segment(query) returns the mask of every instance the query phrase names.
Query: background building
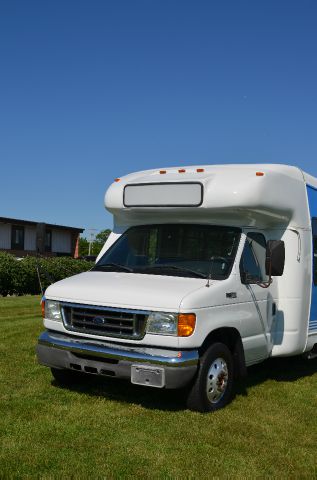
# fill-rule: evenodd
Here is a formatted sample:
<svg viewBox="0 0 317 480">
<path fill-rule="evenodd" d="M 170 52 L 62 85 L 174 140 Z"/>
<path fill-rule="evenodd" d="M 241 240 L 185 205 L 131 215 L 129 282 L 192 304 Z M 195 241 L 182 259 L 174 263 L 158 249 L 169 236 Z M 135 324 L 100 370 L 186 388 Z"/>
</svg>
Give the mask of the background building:
<svg viewBox="0 0 317 480">
<path fill-rule="evenodd" d="M 47 256 L 71 256 L 76 258 L 78 255 L 78 246 L 79 236 L 85 229 L 71 227 L 10 218 L 0 217 L 0 251 L 5 251 L 20 257 L 28 255 L 35 255 L 36 253 Z"/>
</svg>

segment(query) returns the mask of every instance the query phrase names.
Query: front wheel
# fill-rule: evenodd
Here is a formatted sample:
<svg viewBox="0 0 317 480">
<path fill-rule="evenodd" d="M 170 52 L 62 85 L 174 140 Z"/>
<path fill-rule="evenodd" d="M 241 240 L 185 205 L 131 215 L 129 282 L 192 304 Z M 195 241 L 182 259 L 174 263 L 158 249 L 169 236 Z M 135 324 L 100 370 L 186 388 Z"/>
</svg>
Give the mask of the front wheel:
<svg viewBox="0 0 317 480">
<path fill-rule="evenodd" d="M 187 405 L 189 409 L 201 412 L 211 412 L 222 408 L 228 404 L 232 398 L 234 373 L 233 368 L 233 360 L 231 352 L 225 344 L 221 343 L 213 343 L 206 351 L 200 359 L 200 366 L 192 387 L 187 398 Z"/>
</svg>

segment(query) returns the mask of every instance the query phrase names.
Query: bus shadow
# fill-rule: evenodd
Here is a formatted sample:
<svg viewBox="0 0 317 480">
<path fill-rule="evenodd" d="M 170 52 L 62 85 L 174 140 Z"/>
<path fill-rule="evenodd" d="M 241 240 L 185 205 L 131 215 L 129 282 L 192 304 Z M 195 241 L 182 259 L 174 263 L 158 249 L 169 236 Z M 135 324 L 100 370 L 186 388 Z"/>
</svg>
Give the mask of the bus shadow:
<svg viewBox="0 0 317 480">
<path fill-rule="evenodd" d="M 123 380 L 95 376 L 93 375 L 83 375 L 82 379 L 71 386 L 63 387 L 58 384 L 55 380 L 52 380 L 52 386 L 59 388 L 66 388 L 73 391 L 94 397 L 104 398 L 111 401 L 140 405 L 147 409 L 159 410 L 175 412 L 186 409 L 186 390 L 164 390 L 139 386 L 135 385 Z M 269 359 L 261 363 L 248 368 L 248 374 L 246 378 L 243 382 L 239 383 L 236 389 L 236 394 L 244 396 L 248 396 L 248 389 L 257 385 L 264 383 L 269 380 L 273 380 L 279 382 L 292 382 L 305 377 L 314 375 L 317 371 L 317 360 L 308 361 L 301 357 L 291 357 L 287 358 L 279 358 Z"/>
<path fill-rule="evenodd" d="M 56 380 L 52 380 L 52 386 L 59 388 L 64 388 L 94 397 L 104 398 L 111 401 L 121 402 L 126 404 L 139 405 L 147 409 L 170 411 L 178 411 L 186 409 L 186 396 L 184 390 L 167 390 L 134 385 L 127 381 L 119 379 L 108 378 L 91 375 L 83 375 L 82 379 L 75 383 L 66 387 L 59 385 Z"/>
<path fill-rule="evenodd" d="M 247 395 L 248 388 L 261 384 L 269 380 L 273 380 L 279 382 L 293 382 L 301 378 L 314 375 L 317 371 L 317 360 L 308 360 L 301 356 L 297 356 L 295 357 L 271 358 L 261 363 L 252 366 L 248 368 L 248 375 L 244 382 L 237 389 L 237 393 Z"/>
</svg>

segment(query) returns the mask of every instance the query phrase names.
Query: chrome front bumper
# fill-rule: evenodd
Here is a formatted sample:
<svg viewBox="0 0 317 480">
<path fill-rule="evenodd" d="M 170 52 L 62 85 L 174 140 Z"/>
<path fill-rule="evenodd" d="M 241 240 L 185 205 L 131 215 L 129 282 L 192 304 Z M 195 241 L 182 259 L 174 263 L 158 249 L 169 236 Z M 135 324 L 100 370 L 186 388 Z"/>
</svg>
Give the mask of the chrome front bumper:
<svg viewBox="0 0 317 480">
<path fill-rule="evenodd" d="M 39 338 L 37 348 L 37 355 L 39 363 L 50 367 L 65 369 L 71 369 L 87 373 L 120 378 L 131 380 L 131 367 L 152 367 L 163 373 L 164 381 L 160 386 L 168 388 L 179 388 L 185 386 L 194 376 L 198 368 L 199 356 L 197 350 L 173 350 L 136 346 L 118 344 L 64 334 L 52 331 L 44 331 Z"/>
</svg>

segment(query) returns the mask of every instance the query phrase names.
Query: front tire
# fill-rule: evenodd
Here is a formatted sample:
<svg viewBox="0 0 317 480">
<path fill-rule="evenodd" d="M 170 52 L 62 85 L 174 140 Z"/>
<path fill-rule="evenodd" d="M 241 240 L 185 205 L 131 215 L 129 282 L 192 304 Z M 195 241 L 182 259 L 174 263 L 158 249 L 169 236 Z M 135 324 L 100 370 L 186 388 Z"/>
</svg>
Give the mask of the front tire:
<svg viewBox="0 0 317 480">
<path fill-rule="evenodd" d="M 187 398 L 187 407 L 192 410 L 202 412 L 211 412 L 224 407 L 231 401 L 233 392 L 234 371 L 232 354 L 225 344 L 218 342 L 211 345 L 202 356 L 200 360 L 200 366 Z"/>
</svg>

